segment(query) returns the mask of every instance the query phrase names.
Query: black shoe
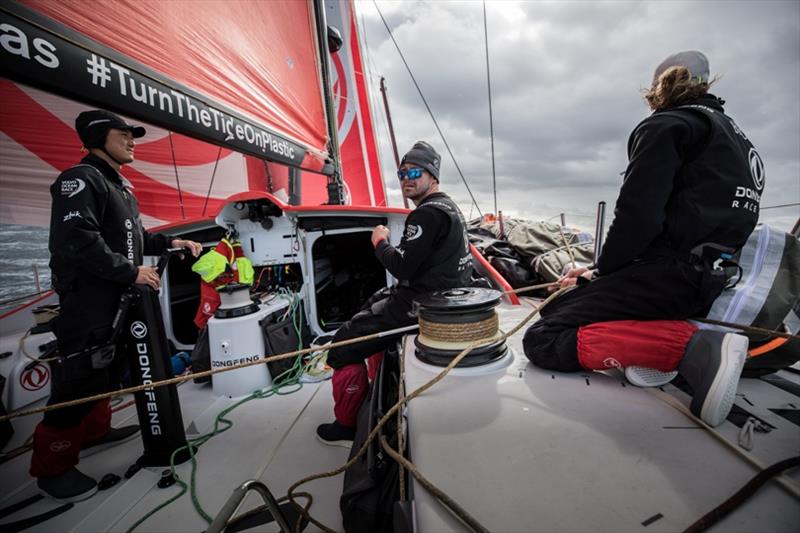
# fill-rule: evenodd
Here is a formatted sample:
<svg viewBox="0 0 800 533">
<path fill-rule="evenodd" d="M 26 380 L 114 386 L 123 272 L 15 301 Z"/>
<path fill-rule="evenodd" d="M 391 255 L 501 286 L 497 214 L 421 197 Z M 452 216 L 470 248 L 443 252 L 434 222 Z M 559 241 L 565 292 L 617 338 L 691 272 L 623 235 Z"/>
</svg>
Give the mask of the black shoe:
<svg viewBox="0 0 800 533">
<path fill-rule="evenodd" d="M 140 432 L 140 426 L 136 425 L 130 425 L 119 428 L 113 428 L 104 436 L 94 441 L 86 442 L 81 446 L 80 457 L 83 458 L 128 441 L 138 436 Z"/>
<path fill-rule="evenodd" d="M 349 448 L 352 446 L 355 435 L 355 428 L 346 427 L 335 421 L 332 423 L 319 425 L 316 431 L 318 440 L 325 444 Z"/>
<path fill-rule="evenodd" d="M 84 474 L 74 467 L 57 476 L 42 477 L 38 478 L 37 483 L 40 490 L 47 496 L 59 502 L 65 503 L 82 501 L 89 498 L 95 494 L 98 490 L 96 481 L 92 478 Z"/>
<path fill-rule="evenodd" d="M 709 330 L 700 330 L 695 333 L 688 343 L 684 357 L 679 366 L 679 371 L 692 388 L 693 394 L 690 411 L 714 428 L 725 421 L 733 405 L 739 380 L 747 354 L 748 338 L 741 335 Z"/>
</svg>

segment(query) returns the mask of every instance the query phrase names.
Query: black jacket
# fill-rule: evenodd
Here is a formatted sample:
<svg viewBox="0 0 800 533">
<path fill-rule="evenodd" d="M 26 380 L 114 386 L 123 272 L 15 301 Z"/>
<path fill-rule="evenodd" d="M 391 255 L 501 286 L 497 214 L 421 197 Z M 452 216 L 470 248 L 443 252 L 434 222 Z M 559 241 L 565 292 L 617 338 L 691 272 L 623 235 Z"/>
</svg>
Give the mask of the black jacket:
<svg viewBox="0 0 800 533">
<path fill-rule="evenodd" d="M 77 165 L 62 172 L 51 187 L 52 205 L 49 244 L 53 285 L 60 298 L 61 313 L 54 329 L 62 351 L 77 350 L 107 338 L 122 291 L 135 280 L 144 255 L 158 255 L 168 247 L 171 238 L 161 234 L 152 235 L 143 229 L 137 202 L 130 189 L 131 184 L 102 159 L 90 153 Z"/>
<path fill-rule="evenodd" d="M 78 279 L 101 279 L 127 286 L 134 282 L 144 254 L 159 254 L 167 248 L 169 237 L 162 235 L 150 235 L 142 226 L 137 202 L 131 190 L 132 186 L 105 161 L 90 153 L 77 165 L 62 172 L 50 188 L 52 201 L 49 245 L 54 288 L 60 293 L 71 290 Z"/>
<path fill-rule="evenodd" d="M 711 94 L 687 104 L 655 113 L 641 122 L 631 134 L 628 145 L 629 162 L 615 209 L 615 215 L 597 264 L 600 275 L 612 272 L 643 256 L 658 254 L 665 249 L 688 254 L 697 245 L 710 242 L 736 249 L 741 248 L 757 222 L 760 197 L 764 184 L 763 163 L 752 144 L 732 119 L 724 114 L 721 100 Z"/>
<path fill-rule="evenodd" d="M 428 196 L 406 217 L 404 233 L 398 246 L 394 247 L 384 240 L 376 248 L 376 257 L 393 276 L 399 280 L 398 294 L 409 307 L 414 296 L 431 291 L 470 286 L 473 272 L 473 268 L 463 216 L 454 202 L 445 193 L 437 192 Z"/>
</svg>

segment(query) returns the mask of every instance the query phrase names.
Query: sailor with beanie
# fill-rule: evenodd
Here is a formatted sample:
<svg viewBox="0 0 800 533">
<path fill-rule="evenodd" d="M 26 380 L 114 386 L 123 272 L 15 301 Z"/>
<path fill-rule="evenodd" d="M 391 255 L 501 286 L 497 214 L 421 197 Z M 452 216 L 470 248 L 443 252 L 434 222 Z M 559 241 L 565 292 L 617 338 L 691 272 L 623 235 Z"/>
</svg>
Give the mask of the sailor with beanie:
<svg viewBox="0 0 800 533">
<path fill-rule="evenodd" d="M 53 326 L 60 358 L 51 364 L 53 375 L 49 405 L 108 392 L 119 387 L 124 359 L 119 353 L 103 368 L 92 362 L 92 353 L 79 353 L 88 348 L 107 344 L 111 338 L 113 320 L 123 291 L 132 283 L 146 284 L 158 290 L 160 279 L 154 267 L 142 266 L 143 255 L 158 255 L 170 246 L 189 248 L 196 257 L 202 249 L 199 243 L 150 233 L 143 228 L 132 184 L 120 174 L 121 166 L 134 160 L 135 139 L 146 135 L 143 127 L 130 125 L 117 115 L 103 110 L 81 112 L 74 123 L 82 144 L 90 152 L 78 164 L 61 173 L 50 188 L 52 200 L 49 245 L 53 286 L 59 298 L 60 313 Z M 47 412 L 35 431 L 30 474 L 38 479 L 38 487 L 47 495 L 61 502 L 73 502 L 88 498 L 97 491 L 97 482 L 77 469 L 80 453 L 105 447 L 136 437 L 140 427 L 132 426 L 112 429 L 109 400 L 102 400 Z"/>
<path fill-rule="evenodd" d="M 372 240 L 376 256 L 389 273 L 399 281 L 397 286 L 379 291 L 369 299 L 360 312 L 338 330 L 334 337 L 335 342 L 414 324 L 416 320 L 411 314 L 413 300 L 418 295 L 432 291 L 468 286 L 472 283 L 473 268 L 463 216 L 454 202 L 444 193 L 439 191 L 440 156 L 430 144 L 419 140 L 403 157 L 397 174 L 405 197 L 413 201 L 416 207 L 406 218 L 404 231 L 397 246 L 390 244 L 390 230 L 382 225 L 373 229 Z M 390 347 L 402 335 L 398 335 L 331 349 L 327 361 L 334 370 L 332 383 L 333 387 L 335 422 L 318 426 L 317 433 L 318 439 L 327 444 L 351 446 L 355 432 L 356 414 L 367 392 L 367 370 L 364 363 L 365 359 Z"/>
</svg>

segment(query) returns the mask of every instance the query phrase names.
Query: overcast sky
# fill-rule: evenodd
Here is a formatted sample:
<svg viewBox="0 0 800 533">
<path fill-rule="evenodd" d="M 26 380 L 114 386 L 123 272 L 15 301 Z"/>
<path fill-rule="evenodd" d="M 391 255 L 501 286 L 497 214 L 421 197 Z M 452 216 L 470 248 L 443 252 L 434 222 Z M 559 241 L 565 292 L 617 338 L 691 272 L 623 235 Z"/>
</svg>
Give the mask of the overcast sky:
<svg viewBox="0 0 800 533">
<path fill-rule="evenodd" d="M 670 53 L 696 48 L 709 57 L 712 75 L 722 76 L 711 91 L 727 101 L 725 108 L 755 144 L 765 163 L 767 183 L 761 207 L 800 201 L 800 1 L 710 1 L 487 1 L 488 36 L 493 104 L 498 208 L 506 214 L 537 220 L 551 218 L 565 211 L 567 223 L 593 229 L 597 202 L 605 199 L 611 214 L 627 161 L 626 142 L 633 127 L 650 113 L 639 92 L 650 83 L 655 66 Z M 491 152 L 482 5 L 481 1 L 378 1 L 380 8 L 420 86 L 483 212 L 493 212 Z M 465 214 L 477 216 L 464 186 L 371 0 L 356 2 L 365 51 L 373 82 L 385 76 L 400 155 L 419 139 L 429 140 L 442 155 L 442 188 L 457 200 Z M 402 204 L 396 181 L 390 178 L 395 170 L 381 103 L 376 101 L 377 128 L 391 205 Z M 764 210 L 760 218 L 788 231 L 800 215 L 800 207 Z"/>
</svg>

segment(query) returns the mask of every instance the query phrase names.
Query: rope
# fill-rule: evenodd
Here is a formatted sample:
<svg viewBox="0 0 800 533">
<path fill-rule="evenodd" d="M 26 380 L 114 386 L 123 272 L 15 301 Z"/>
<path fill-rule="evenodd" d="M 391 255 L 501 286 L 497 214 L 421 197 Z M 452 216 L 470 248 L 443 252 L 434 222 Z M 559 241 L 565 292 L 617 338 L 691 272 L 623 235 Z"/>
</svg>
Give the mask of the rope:
<svg viewBox="0 0 800 533">
<path fill-rule="evenodd" d="M 214 182 L 217 169 L 220 158 L 222 148 L 220 145 L 218 152 L 215 162 L 211 178 L 208 189 L 206 198 L 205 198 L 202 212 L 202 216 L 205 216 L 208 203 L 211 193 Z M 264 162 L 266 167 L 266 159 Z M 272 191 L 270 188 L 270 194 Z"/>
<path fill-rule="evenodd" d="M 405 397 L 405 344 L 399 356 L 400 373 L 398 385 L 398 398 L 401 402 Z M 403 414 L 402 410 L 397 410 L 397 435 L 398 449 L 401 456 L 405 454 L 405 434 L 403 420 Z M 407 497 L 405 479 L 405 468 L 402 463 L 398 463 L 399 491 L 400 501 L 403 502 L 407 501 Z"/>
<path fill-rule="evenodd" d="M 516 289 L 509 291 L 504 291 L 504 294 L 519 294 L 519 293 L 532 291 L 545 288 L 549 288 L 558 286 L 560 284 L 557 282 L 550 282 L 546 283 L 524 287 Z"/>
<path fill-rule="evenodd" d="M 485 40 L 486 61 L 487 83 L 489 118 L 491 149 L 492 173 L 492 181 L 494 201 L 494 213 L 498 214 L 496 179 L 494 138 L 493 127 L 493 113 L 490 70 L 490 65 L 488 43 L 488 29 L 486 13 L 486 2 L 483 0 L 484 42 Z"/>
<path fill-rule="evenodd" d="M 17 418 L 96 401 L 127 393 L 133 393 L 173 384 L 178 384 L 189 380 L 201 378 L 223 372 L 231 371 L 247 367 L 291 358 L 301 355 L 318 351 L 320 347 L 310 347 L 252 361 L 239 363 L 231 366 L 176 377 L 147 384 L 140 385 L 95 395 L 88 397 L 23 411 L 19 411 L 0 416 L 0 422 Z M 341 341 L 332 344 L 327 347 L 332 348 L 349 345 L 407 332 L 418 328 L 417 324 L 413 325 Z"/>
<path fill-rule="evenodd" d="M 559 225 L 559 230 L 561 238 L 564 243 L 569 256 L 571 260 L 572 266 L 573 268 L 577 268 L 576 260 L 574 253 L 570 244 L 567 240 L 563 230 L 563 226 Z"/>
<path fill-rule="evenodd" d="M 58 357 L 53 357 L 41 359 L 37 357 L 30 354 L 27 350 L 25 346 L 25 341 L 31 334 L 32 330 L 28 330 L 20 339 L 19 344 L 19 349 L 23 354 L 26 357 L 32 361 L 38 363 L 47 363 L 52 362 L 58 360 Z"/>
<path fill-rule="evenodd" d="M 172 132 L 168 130 L 168 136 L 175 175 L 178 195 L 182 218 L 185 219 L 186 215 L 184 209 L 184 201 L 183 201 L 181 185 L 179 179 L 176 159 L 172 136 Z"/>
<path fill-rule="evenodd" d="M 796 456 L 781 461 L 763 469 L 731 497 L 688 527 L 683 533 L 699 533 L 706 530 L 740 506 L 762 486 L 774 476 L 786 470 L 800 466 L 800 456 Z"/>
<path fill-rule="evenodd" d="M 472 342 L 454 358 L 442 371 L 429 381 L 416 389 L 393 405 L 377 423 L 368 436 L 364 444 L 348 462 L 334 470 L 308 476 L 296 482 L 290 486 L 287 492 L 289 499 L 307 520 L 326 532 L 333 532 L 333 530 L 314 518 L 308 513 L 301 510 L 300 506 L 294 501 L 295 490 L 306 483 L 319 479 L 336 476 L 353 466 L 366 451 L 381 429 L 393 415 L 409 402 L 429 389 L 442 379 L 467 355 L 475 348 L 481 345 L 477 342 Z M 513 335 L 518 331 L 534 317 L 548 304 L 570 288 L 562 288 L 552 294 L 531 311 L 523 320 L 508 332 L 500 337 L 504 340 Z"/>
<path fill-rule="evenodd" d="M 441 129 L 428 103 L 399 46 L 391 30 L 375 0 L 372 1 L 398 53 L 408 72 L 415 87 L 423 102 L 454 164 L 458 173 L 462 180 L 469 194 L 473 204 L 482 218 L 482 212 L 473 194 Z"/>
<path fill-rule="evenodd" d="M 486 339 L 494 336 L 498 330 L 499 322 L 497 314 L 493 313 L 491 317 L 478 322 L 468 323 L 438 323 L 429 321 L 421 317 L 418 318 L 421 335 L 436 341 L 461 343 Z"/>
<path fill-rule="evenodd" d="M 667 404 L 674 408 L 705 429 L 716 439 L 735 452 L 746 461 L 759 470 L 766 470 L 767 467 L 756 457 L 729 441 L 709 426 L 701 419 L 697 417 L 681 402 L 676 398 L 665 392 L 657 388 L 646 388 L 647 391 L 656 396 Z M 791 495 L 800 500 L 800 486 L 795 482 L 783 476 L 776 478 L 776 481 Z"/>
<path fill-rule="evenodd" d="M 746 332 L 774 337 L 784 338 L 790 340 L 800 340 L 800 335 L 788 333 L 756 327 L 721 321 L 705 318 L 691 318 L 690 320 L 707 324 L 716 325 L 740 330 Z"/>
<path fill-rule="evenodd" d="M 407 469 L 414 477 L 418 481 L 446 507 L 469 527 L 471 531 L 488 533 L 489 530 L 482 525 L 470 514 L 445 493 L 422 475 L 413 463 L 391 448 L 384 435 L 380 435 L 380 442 L 381 446 L 391 458 Z"/>
</svg>

